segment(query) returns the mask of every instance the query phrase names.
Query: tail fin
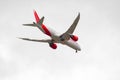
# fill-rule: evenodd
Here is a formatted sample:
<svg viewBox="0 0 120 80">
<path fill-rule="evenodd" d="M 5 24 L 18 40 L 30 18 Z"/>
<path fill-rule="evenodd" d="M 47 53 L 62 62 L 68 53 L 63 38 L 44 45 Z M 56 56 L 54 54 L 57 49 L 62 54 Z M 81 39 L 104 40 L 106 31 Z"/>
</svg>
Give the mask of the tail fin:
<svg viewBox="0 0 120 80">
<path fill-rule="evenodd" d="M 40 19 L 36 11 L 34 9 L 34 14 L 36 21 L 37 24 L 40 20 Z"/>
</svg>

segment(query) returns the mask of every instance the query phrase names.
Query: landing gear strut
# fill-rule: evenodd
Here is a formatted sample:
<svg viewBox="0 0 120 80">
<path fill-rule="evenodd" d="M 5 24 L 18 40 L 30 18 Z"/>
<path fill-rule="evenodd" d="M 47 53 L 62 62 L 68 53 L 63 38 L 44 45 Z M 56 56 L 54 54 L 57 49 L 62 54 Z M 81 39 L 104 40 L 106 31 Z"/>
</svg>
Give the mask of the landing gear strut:
<svg viewBox="0 0 120 80">
<path fill-rule="evenodd" d="M 77 54 L 77 49 L 76 52 Z"/>
</svg>

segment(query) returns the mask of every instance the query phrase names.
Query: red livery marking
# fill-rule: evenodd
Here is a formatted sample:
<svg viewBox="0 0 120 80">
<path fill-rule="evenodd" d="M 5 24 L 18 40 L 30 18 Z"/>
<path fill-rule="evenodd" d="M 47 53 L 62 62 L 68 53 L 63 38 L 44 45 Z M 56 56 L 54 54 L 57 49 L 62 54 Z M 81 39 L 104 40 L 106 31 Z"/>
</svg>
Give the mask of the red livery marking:
<svg viewBox="0 0 120 80">
<path fill-rule="evenodd" d="M 38 23 L 40 19 L 36 11 L 34 11 L 34 15 L 37 23 Z"/>
<path fill-rule="evenodd" d="M 78 41 L 78 37 L 75 35 L 74 35 L 69 36 L 73 39 L 71 40 Z"/>
<path fill-rule="evenodd" d="M 54 43 L 50 44 L 49 44 L 52 49 L 56 49 L 57 47 L 58 46 Z"/>
<path fill-rule="evenodd" d="M 42 29 L 46 32 L 44 33 L 48 35 L 51 36 L 51 34 L 47 28 L 44 24 L 42 24 Z"/>
<path fill-rule="evenodd" d="M 45 34 L 48 34 L 46 35 L 51 36 L 51 34 L 47 28 L 43 23 L 42 25 L 42 29 L 44 30 Z M 36 11 L 34 9 L 34 14 L 36 21 L 37 24 L 40 20 L 40 19 Z"/>
</svg>

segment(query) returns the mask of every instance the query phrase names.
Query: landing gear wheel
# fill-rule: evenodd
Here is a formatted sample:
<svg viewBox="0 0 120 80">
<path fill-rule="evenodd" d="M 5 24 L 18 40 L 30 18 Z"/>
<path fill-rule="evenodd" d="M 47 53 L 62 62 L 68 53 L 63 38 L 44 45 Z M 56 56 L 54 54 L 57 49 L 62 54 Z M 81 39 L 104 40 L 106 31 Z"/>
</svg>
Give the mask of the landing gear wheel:
<svg viewBox="0 0 120 80">
<path fill-rule="evenodd" d="M 77 54 L 77 49 L 76 52 Z"/>
</svg>

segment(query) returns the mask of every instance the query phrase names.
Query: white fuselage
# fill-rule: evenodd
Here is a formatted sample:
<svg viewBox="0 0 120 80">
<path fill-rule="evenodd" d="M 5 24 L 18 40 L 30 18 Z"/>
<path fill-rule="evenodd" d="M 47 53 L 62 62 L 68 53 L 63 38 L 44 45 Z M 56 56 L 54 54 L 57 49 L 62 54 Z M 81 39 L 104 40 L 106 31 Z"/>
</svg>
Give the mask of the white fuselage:
<svg viewBox="0 0 120 80">
<path fill-rule="evenodd" d="M 41 42 L 45 42 L 49 43 L 49 46 L 54 49 L 58 48 L 57 47 L 57 45 L 53 43 L 60 43 L 68 46 L 76 50 L 76 52 L 81 50 L 80 46 L 79 45 L 76 41 L 78 40 L 78 38 L 75 34 L 74 36 L 73 33 L 77 25 L 80 18 L 80 12 L 72 24 L 67 31 L 62 34 L 60 34 L 56 32 L 50 28 L 48 28 L 43 24 L 44 18 L 44 16 L 40 19 L 36 11 L 34 9 L 34 14 L 36 22 L 33 22 L 33 24 L 22 24 L 25 26 L 31 26 L 36 27 L 41 31 L 47 35 L 51 37 L 51 39 L 41 40 L 32 39 L 26 38 L 19 38 L 21 39 L 29 41 Z"/>
<path fill-rule="evenodd" d="M 68 46 L 76 50 L 79 50 L 80 52 L 81 49 L 78 43 L 74 41 L 70 38 L 69 40 L 61 41 L 60 39 L 60 35 L 62 35 L 56 32 L 50 28 L 48 28 L 49 31 L 51 35 L 50 37 L 57 43 L 60 43 Z"/>
</svg>

